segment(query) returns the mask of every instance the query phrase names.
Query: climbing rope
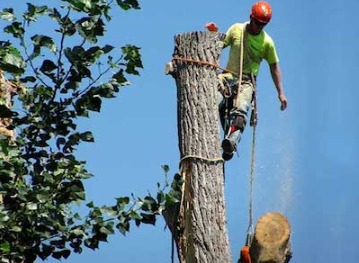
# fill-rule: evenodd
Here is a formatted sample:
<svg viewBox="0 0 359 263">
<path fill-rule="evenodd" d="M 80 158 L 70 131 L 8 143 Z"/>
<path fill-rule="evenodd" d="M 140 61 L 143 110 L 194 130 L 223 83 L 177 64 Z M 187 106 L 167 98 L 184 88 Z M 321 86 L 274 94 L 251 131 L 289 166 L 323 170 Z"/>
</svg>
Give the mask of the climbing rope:
<svg viewBox="0 0 359 263">
<path fill-rule="evenodd" d="M 252 81 L 254 89 L 252 103 L 252 110 L 250 120 L 250 126 L 252 126 L 253 127 L 252 132 L 252 144 L 250 169 L 249 184 L 249 206 L 248 208 L 249 216 L 248 237 L 249 235 L 253 236 L 253 185 L 254 179 L 255 157 L 256 136 L 257 116 L 257 94 L 256 83 L 254 78 L 252 74 Z M 252 237 L 248 238 L 252 239 Z"/>
<path fill-rule="evenodd" d="M 249 193 L 248 212 L 249 216 L 248 221 L 248 226 L 246 239 L 245 246 L 241 249 L 240 258 L 240 262 L 247 263 L 251 263 L 250 251 L 250 247 L 252 243 L 254 235 L 253 216 L 253 186 L 254 178 L 255 158 L 255 154 L 256 132 L 257 119 L 256 96 L 256 92 L 254 92 L 254 97 L 252 103 L 252 107 L 251 120 L 250 125 L 253 127 L 252 132 L 252 140 L 251 161 L 250 165 L 249 186 Z M 255 86 L 255 82 L 253 82 L 254 88 Z"/>
<path fill-rule="evenodd" d="M 198 159 L 203 160 L 205 161 L 214 163 L 215 162 L 224 162 L 224 159 L 221 157 L 216 158 L 212 158 L 212 159 L 199 156 L 195 155 L 185 155 L 187 156 L 182 157 L 180 161 L 180 165 L 181 167 L 181 163 L 185 160 L 188 159 Z"/>
<path fill-rule="evenodd" d="M 253 125 L 252 134 L 252 142 L 251 161 L 250 167 L 249 186 L 249 205 L 248 209 L 249 215 L 249 228 L 252 228 L 253 224 L 253 184 L 254 178 L 255 158 L 255 152 L 256 132 L 256 124 Z"/>
<path fill-rule="evenodd" d="M 249 186 L 249 206 L 248 210 L 249 216 L 249 221 L 247 235 L 246 245 L 250 246 L 253 223 L 253 186 L 254 174 L 255 152 L 255 137 L 256 125 L 253 126 L 252 141 L 252 146 L 250 171 Z M 245 32 L 246 30 L 247 23 L 243 24 L 243 29 L 241 33 L 241 37 L 240 60 L 240 65 L 239 76 L 237 96 L 236 100 L 234 104 L 238 109 L 239 98 L 242 82 L 243 71 L 244 49 L 244 39 L 246 36 Z M 255 104 L 253 102 L 255 102 L 255 97 L 253 97 L 252 101 L 252 114 L 254 109 Z M 254 79 L 252 76 L 252 84 L 254 87 L 254 91 L 255 91 L 255 86 Z M 255 92 L 253 94 L 253 96 L 255 96 Z"/>
<path fill-rule="evenodd" d="M 182 170 L 182 162 L 188 159 L 197 159 L 212 163 L 220 162 L 224 162 L 224 159 L 222 157 L 214 158 L 210 159 L 212 158 L 206 158 L 201 156 L 195 155 L 187 155 L 183 157 L 182 157 L 179 163 L 179 167 L 181 172 Z"/>
<path fill-rule="evenodd" d="M 192 59 L 191 58 L 173 57 L 172 60 L 177 60 L 187 62 L 194 63 L 202 65 L 210 66 L 221 70 L 225 73 L 230 73 L 236 76 L 238 76 L 238 73 L 222 67 L 216 64 L 204 61 Z"/>
</svg>

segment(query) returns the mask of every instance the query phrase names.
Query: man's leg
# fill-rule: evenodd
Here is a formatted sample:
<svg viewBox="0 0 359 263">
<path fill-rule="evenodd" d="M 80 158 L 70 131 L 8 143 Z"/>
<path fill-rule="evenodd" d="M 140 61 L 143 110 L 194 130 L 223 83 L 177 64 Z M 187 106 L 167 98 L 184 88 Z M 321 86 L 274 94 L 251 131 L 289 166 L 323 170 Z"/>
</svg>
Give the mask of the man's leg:
<svg viewBox="0 0 359 263">
<path fill-rule="evenodd" d="M 244 130 L 246 125 L 246 117 L 251 104 L 254 89 L 251 82 L 244 82 L 237 96 L 237 102 L 236 107 L 234 107 L 230 113 L 230 117 L 231 123 L 230 128 L 225 138 L 222 143 L 222 147 L 225 154 L 222 156 L 226 159 L 231 159 L 234 153 L 237 149 L 237 145 L 241 138 L 241 134 Z"/>
<path fill-rule="evenodd" d="M 217 95 L 217 103 L 219 112 L 219 116 L 222 128 L 225 134 L 229 131 L 228 130 L 230 122 L 229 117 L 229 113 L 228 112 L 232 109 L 233 105 L 233 99 L 229 98 L 231 97 L 231 91 L 230 84 L 235 81 L 232 76 L 227 73 L 225 74 L 219 74 L 218 77 L 219 81 Z"/>
</svg>

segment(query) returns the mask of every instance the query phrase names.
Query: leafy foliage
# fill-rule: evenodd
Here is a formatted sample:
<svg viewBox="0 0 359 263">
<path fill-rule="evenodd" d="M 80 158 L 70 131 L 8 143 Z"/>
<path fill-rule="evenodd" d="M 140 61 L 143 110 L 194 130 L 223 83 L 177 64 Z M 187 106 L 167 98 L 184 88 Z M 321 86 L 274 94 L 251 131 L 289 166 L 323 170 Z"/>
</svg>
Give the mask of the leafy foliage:
<svg viewBox="0 0 359 263">
<path fill-rule="evenodd" d="M 114 205 L 98 207 L 92 202 L 87 203 L 88 215 L 83 217 L 71 209 L 73 204 L 81 204 L 85 199 L 84 180 L 93 176 L 85 168 L 85 162 L 77 160 L 75 155 L 76 147 L 83 142 L 93 142 L 94 138 L 91 131 L 79 131 L 76 122 L 79 117 L 90 117 L 90 112 L 100 112 L 103 100 L 115 97 L 121 87 L 128 84 L 127 75 L 139 75 L 139 70 L 142 66 L 140 48 L 132 45 L 127 45 L 119 49 L 110 45 L 97 45 L 98 41 L 105 33 L 105 26 L 111 19 L 111 12 L 115 1 L 99 0 L 62 0 L 63 6 L 58 7 L 38 6 L 29 3 L 20 21 L 11 8 L 3 9 L 0 13 L 0 18 L 8 22 L 3 31 L 9 35 L 9 41 L 0 41 L 0 69 L 11 76 L 9 82 L 20 90 L 16 101 L 22 109 L 15 113 L 0 102 L 2 117 L 13 117 L 7 129 L 16 129 L 17 135 L 13 141 L 1 136 L 0 140 L 0 192 L 2 199 L 0 206 L 0 262 L 32 262 L 37 258 L 45 259 L 51 256 L 57 259 L 68 258 L 72 252 L 81 253 L 84 247 L 95 249 L 117 230 L 125 235 L 130 230 L 131 220 L 138 226 L 142 224 L 155 224 L 156 218 L 168 205 L 178 202 L 181 181 L 178 177 L 169 193 L 164 192 L 168 184 L 163 187 L 159 184 L 156 198 L 149 195 L 143 198 L 131 197 L 119 197 Z M 55 22 L 56 27 L 50 36 L 50 31 L 28 36 L 27 32 L 32 32 L 29 28 L 41 20 Z M 115 4 L 124 10 L 140 8 L 137 0 L 117 0 Z M 166 176 L 169 171 L 168 166 L 163 166 Z M 111 54 L 122 53 L 117 58 Z"/>
</svg>

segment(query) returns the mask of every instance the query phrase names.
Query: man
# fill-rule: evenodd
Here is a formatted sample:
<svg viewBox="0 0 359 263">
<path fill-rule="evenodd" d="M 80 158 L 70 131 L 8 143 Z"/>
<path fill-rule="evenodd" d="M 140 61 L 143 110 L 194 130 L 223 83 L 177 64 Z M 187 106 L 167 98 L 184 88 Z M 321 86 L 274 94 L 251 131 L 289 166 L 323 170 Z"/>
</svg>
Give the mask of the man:
<svg viewBox="0 0 359 263">
<path fill-rule="evenodd" d="M 226 71 L 218 76 L 221 81 L 220 96 L 221 103 L 219 105 L 222 123 L 225 133 L 225 138 L 222 143 L 223 153 L 223 158 L 228 161 L 232 158 L 247 122 L 247 114 L 254 97 L 255 87 L 255 80 L 258 73 L 261 61 L 265 59 L 269 65 L 272 78 L 277 91 L 279 100 L 281 104 L 280 109 L 284 111 L 287 107 L 287 100 L 284 93 L 282 85 L 282 80 L 278 57 L 273 40 L 263 29 L 271 19 L 272 11 L 270 4 L 263 1 L 259 1 L 252 6 L 250 17 L 250 21 L 246 23 L 236 23 L 229 28 L 224 39 L 224 48 L 230 46 L 229 58 L 227 64 Z M 207 29 L 211 31 L 219 31 L 215 23 L 211 22 L 206 25 Z M 224 115 L 225 110 L 229 111 L 229 125 L 225 126 Z M 241 86 L 238 88 L 238 80 L 241 76 Z"/>
</svg>

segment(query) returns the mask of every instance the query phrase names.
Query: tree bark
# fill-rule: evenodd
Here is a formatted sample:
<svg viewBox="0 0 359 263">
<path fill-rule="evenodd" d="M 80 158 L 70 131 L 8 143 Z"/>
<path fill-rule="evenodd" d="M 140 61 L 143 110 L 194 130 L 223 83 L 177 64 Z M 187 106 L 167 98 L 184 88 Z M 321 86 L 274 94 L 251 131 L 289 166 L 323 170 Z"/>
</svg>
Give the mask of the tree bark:
<svg viewBox="0 0 359 263">
<path fill-rule="evenodd" d="M 222 47 L 223 34 L 207 32 L 192 32 L 175 36 L 175 48 L 172 63 L 167 64 L 166 73 L 175 77 L 177 88 L 178 116 L 178 127 L 179 147 L 181 159 L 180 166 L 180 173 L 184 181 L 182 192 L 182 199 L 180 204 L 177 224 L 174 235 L 177 246 L 180 263 L 217 263 L 231 262 L 231 257 L 226 223 L 224 187 L 223 161 L 221 157 L 220 142 L 220 132 L 218 120 L 217 95 L 218 80 L 216 73 L 216 67 Z"/>
<path fill-rule="evenodd" d="M 271 212 L 262 216 L 258 221 L 255 228 L 255 234 L 250 248 L 250 252 L 252 263 L 288 263 L 291 257 L 290 236 L 291 230 L 290 225 L 286 217 L 281 214 L 277 212 Z"/>
<path fill-rule="evenodd" d="M 7 106 L 6 107 L 10 110 L 11 110 L 13 103 L 13 96 L 18 93 L 21 89 L 20 87 L 7 80 L 4 76 L 2 71 L 0 69 L 0 95 L 1 105 Z M 13 129 L 9 129 L 9 127 L 12 123 L 12 119 L 9 117 L 5 118 L 0 118 L 0 134 L 6 137 L 10 140 L 14 140 L 16 135 L 15 136 L 15 132 Z"/>
<path fill-rule="evenodd" d="M 216 72 L 219 57 L 222 50 L 222 41 L 225 35 L 220 33 L 206 32 L 192 32 L 175 36 L 175 47 L 172 61 L 166 65 L 165 73 L 171 75 L 175 78 L 177 88 L 178 130 L 180 157 L 180 174 L 184 182 L 182 186 L 182 197 L 179 205 L 167 208 L 163 213 L 166 221 L 172 233 L 177 249 L 179 261 L 183 263 L 232 263 L 227 230 L 224 191 L 224 165 L 221 157 L 220 136 L 220 127 L 218 117 L 217 92 L 219 82 Z M 252 263 L 286 263 L 290 258 L 290 227 L 286 218 L 278 213 L 269 213 L 260 219 L 256 227 L 254 238 L 250 252 Z"/>
<path fill-rule="evenodd" d="M 0 69 L 0 95 L 1 105 L 6 107 L 7 109 L 11 110 L 13 103 L 13 97 L 20 89 L 18 86 L 12 83 L 5 78 L 2 71 Z M 12 119 L 7 117 L 6 118 L 4 117 L 5 118 L 0 118 L 0 134 L 1 136 L 5 136 L 8 140 L 12 141 L 15 140 L 15 130 L 11 129 L 9 129 L 9 127 L 12 123 Z M 3 197 L 4 196 L 0 195 L 0 201 L 1 205 L 4 202 Z M 4 152 L 0 152 L 0 156 L 3 156 Z"/>
</svg>

